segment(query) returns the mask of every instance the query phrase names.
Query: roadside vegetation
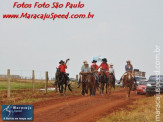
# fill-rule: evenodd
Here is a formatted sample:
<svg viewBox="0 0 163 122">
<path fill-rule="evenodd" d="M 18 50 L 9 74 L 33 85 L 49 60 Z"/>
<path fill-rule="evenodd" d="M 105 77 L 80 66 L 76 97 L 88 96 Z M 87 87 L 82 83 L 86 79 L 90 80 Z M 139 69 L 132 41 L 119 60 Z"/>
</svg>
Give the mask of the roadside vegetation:
<svg viewBox="0 0 163 122">
<path fill-rule="evenodd" d="M 52 99 L 62 96 L 54 91 L 48 91 L 48 92 L 45 96 L 45 92 L 43 89 L 42 91 L 38 89 L 46 88 L 45 87 L 45 81 L 39 81 L 35 82 L 35 89 L 34 93 L 32 90 L 33 86 L 32 85 L 32 81 L 30 80 L 31 81 L 27 80 L 29 81 L 12 81 L 11 84 L 11 97 L 9 98 L 7 98 L 7 81 L 0 81 L 0 105 L 5 104 L 19 104 L 30 103 Z M 81 85 L 80 88 L 77 88 L 78 84 L 77 82 L 71 82 L 71 86 L 73 90 L 73 93 L 70 92 L 67 87 L 66 96 L 70 96 L 74 95 L 76 96 L 81 95 Z M 53 84 L 52 86 L 53 81 L 49 81 L 48 83 L 48 87 L 52 87 L 54 88 Z M 116 90 L 112 89 L 113 93 L 115 91 L 119 91 L 120 89 L 120 87 L 116 87 Z M 101 92 L 99 90 L 98 88 L 97 93 Z"/>
<path fill-rule="evenodd" d="M 12 81 L 10 82 L 11 90 L 15 90 L 28 89 L 32 89 L 33 85 L 32 87 L 32 81 Z M 7 81 L 0 81 L 0 91 L 7 90 L 8 85 Z M 38 82 L 35 82 L 35 87 L 36 89 L 41 88 L 43 88 L 45 85 L 46 84 L 42 81 Z"/>
<path fill-rule="evenodd" d="M 51 91 L 48 90 L 48 92 L 45 96 L 45 91 L 43 90 L 39 90 L 45 88 L 45 83 L 44 81 L 38 82 L 35 83 L 35 90 L 33 93 L 32 88 L 33 88 L 32 83 L 31 81 L 26 82 L 24 81 L 17 81 L 11 82 L 11 97 L 9 98 L 7 98 L 7 81 L 0 81 L 0 105 L 5 104 L 20 104 L 31 103 L 41 101 L 52 99 L 62 96 L 58 93 L 57 94 L 55 90 Z M 77 88 L 77 83 L 73 81 L 71 85 L 73 89 L 73 95 L 81 95 L 80 92 L 82 90 Z M 54 88 L 53 84 L 52 86 L 53 81 L 49 81 L 48 83 L 48 87 L 52 87 Z M 72 95 L 68 89 L 67 87 L 66 96 L 68 96 Z"/>
<path fill-rule="evenodd" d="M 155 111 L 156 107 L 155 96 L 151 96 L 153 97 L 148 97 L 135 101 L 134 101 L 132 105 L 127 106 L 127 108 L 124 108 L 120 110 L 114 112 L 110 114 L 104 118 L 101 119 L 96 122 L 134 122 L 132 121 L 137 122 L 155 122 L 156 110 Z M 161 100 L 160 107 L 161 105 L 160 113 L 161 111 L 161 115 L 159 116 L 163 116 L 163 100 Z M 163 117 L 162 117 L 161 121 L 163 121 Z M 163 99 L 163 94 L 162 97 Z"/>
</svg>

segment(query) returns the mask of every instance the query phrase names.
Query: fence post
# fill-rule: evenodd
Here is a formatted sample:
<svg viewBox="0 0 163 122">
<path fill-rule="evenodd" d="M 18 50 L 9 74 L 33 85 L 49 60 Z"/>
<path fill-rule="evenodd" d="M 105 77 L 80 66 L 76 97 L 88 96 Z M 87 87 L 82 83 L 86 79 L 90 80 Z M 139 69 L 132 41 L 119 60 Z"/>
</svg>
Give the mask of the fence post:
<svg viewBox="0 0 163 122">
<path fill-rule="evenodd" d="M 10 86 L 11 88 L 10 83 L 11 79 L 10 74 L 10 69 L 8 69 L 7 73 L 8 83 L 8 87 L 7 96 L 9 99 L 10 95 L 11 89 Z"/>
<path fill-rule="evenodd" d="M 35 90 L 35 83 L 34 85 L 35 81 L 35 73 L 33 69 L 32 74 L 32 81 L 33 93 Z"/>
<path fill-rule="evenodd" d="M 48 81 L 48 72 L 46 72 L 45 75 L 46 80 L 45 85 L 45 94 L 47 94 Z"/>
</svg>

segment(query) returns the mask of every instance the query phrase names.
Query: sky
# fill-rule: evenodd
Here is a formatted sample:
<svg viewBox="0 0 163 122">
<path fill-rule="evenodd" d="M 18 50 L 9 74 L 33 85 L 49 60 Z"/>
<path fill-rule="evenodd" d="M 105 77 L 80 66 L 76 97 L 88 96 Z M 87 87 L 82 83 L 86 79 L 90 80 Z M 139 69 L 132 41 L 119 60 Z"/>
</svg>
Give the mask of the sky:
<svg viewBox="0 0 163 122">
<path fill-rule="evenodd" d="M 11 74 L 18 74 L 24 76 L 31 76 L 33 69 L 36 73 L 36 77 L 44 77 L 45 71 L 49 71 L 49 76 L 53 77 L 61 59 L 64 60 L 70 58 L 67 71 L 71 77 L 76 77 L 74 76 L 80 72 L 81 65 L 85 59 L 91 64 L 92 57 L 97 56 L 107 57 L 109 63 L 114 63 L 116 78 L 119 79 L 125 71 L 126 60 L 130 60 L 134 68 L 146 72 L 147 78 L 154 73 L 155 67 L 155 59 L 156 61 L 154 50 L 156 45 L 159 45 L 162 51 L 163 39 L 163 0 L 92 0 L 82 0 L 80 1 L 86 5 L 83 9 L 34 9 L 12 8 L 13 3 L 17 1 L 13 0 L 1 0 L 0 9 L 0 74 L 6 74 L 7 69 L 11 69 Z M 50 13 L 52 12 L 61 13 L 69 12 L 74 13 L 86 13 L 90 12 L 94 14 L 94 19 L 73 19 L 63 20 L 65 19 L 49 20 L 17 19 L 2 19 L 2 14 L 15 14 L 24 12 L 33 13 Z M 65 3 L 67 2 L 78 3 L 78 0 L 58 0 L 57 2 Z M 43 2 L 52 3 L 52 0 L 37 0 L 39 3 Z M 26 0 L 25 3 L 32 3 L 37 2 L 34 0 Z M 163 59 L 161 51 L 161 62 Z M 18 2 L 23 2 L 23 0 L 19 0 Z"/>
</svg>

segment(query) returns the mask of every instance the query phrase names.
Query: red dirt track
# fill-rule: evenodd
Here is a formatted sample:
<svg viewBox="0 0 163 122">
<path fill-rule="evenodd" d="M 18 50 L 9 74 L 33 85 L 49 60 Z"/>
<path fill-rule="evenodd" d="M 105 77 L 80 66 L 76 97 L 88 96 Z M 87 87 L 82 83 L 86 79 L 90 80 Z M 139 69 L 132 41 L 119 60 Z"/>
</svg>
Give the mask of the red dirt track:
<svg viewBox="0 0 163 122">
<path fill-rule="evenodd" d="M 73 96 L 64 96 L 45 101 L 34 103 L 34 122 L 89 122 L 93 122 L 117 110 L 119 110 L 119 108 L 125 108 L 134 101 L 138 99 L 144 98 L 146 96 L 140 95 L 136 95 L 135 92 L 132 91 L 131 96 L 129 100 L 126 99 L 126 92 L 124 89 L 120 89 L 122 90 L 113 92 L 111 96 L 107 95 L 101 96 L 98 94 L 95 96 L 77 96 L 71 95 Z"/>
</svg>

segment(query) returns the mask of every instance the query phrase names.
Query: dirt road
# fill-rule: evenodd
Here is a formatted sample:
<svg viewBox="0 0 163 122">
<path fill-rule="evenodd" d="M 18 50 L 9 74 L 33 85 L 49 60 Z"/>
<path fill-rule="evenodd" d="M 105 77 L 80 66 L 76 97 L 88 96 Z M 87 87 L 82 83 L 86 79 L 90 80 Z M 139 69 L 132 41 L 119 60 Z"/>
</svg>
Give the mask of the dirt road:
<svg viewBox="0 0 163 122">
<path fill-rule="evenodd" d="M 121 91 L 116 91 L 111 94 L 113 95 L 107 96 L 109 95 L 99 96 L 101 95 L 91 96 L 66 96 L 55 98 L 54 99 L 42 102 L 34 103 L 34 122 L 89 122 L 93 122 L 107 115 L 112 112 L 121 108 L 125 108 L 127 105 L 132 104 L 132 102 L 138 99 L 145 97 L 146 96 L 140 95 L 136 95 L 135 92 L 133 92 L 131 93 L 131 97 L 128 101 L 126 98 L 126 91 L 123 89 L 119 90 Z"/>
</svg>

